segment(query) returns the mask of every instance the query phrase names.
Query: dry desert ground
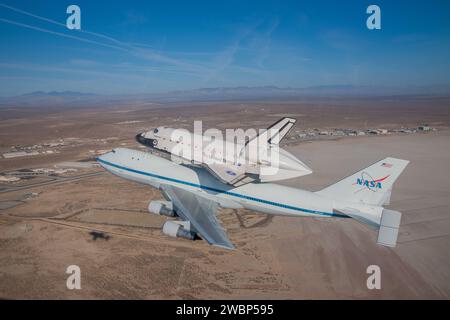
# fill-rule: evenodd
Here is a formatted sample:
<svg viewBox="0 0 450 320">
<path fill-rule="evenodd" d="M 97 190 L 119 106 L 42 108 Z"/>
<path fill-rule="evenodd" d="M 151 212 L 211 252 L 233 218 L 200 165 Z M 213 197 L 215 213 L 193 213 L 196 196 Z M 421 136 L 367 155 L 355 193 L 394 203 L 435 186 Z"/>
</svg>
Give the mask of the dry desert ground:
<svg viewBox="0 0 450 320">
<path fill-rule="evenodd" d="M 450 183 L 448 166 L 450 162 L 450 130 L 442 128 L 438 131 L 422 134 L 357 137 L 297 143 L 285 146 L 314 170 L 312 175 L 284 182 L 288 185 L 316 191 L 388 155 L 410 160 L 410 164 L 395 185 L 390 207 L 403 213 L 398 245 L 394 249 L 376 245 L 376 233 L 355 221 L 346 219 L 272 217 L 245 210 L 222 210 L 218 216 L 237 249 L 233 251 L 213 247 L 202 241 L 191 241 L 169 238 L 160 232 L 165 218 L 147 214 L 148 201 L 162 197 L 157 190 L 120 179 L 98 168 L 86 169 L 65 178 L 41 177 L 15 184 L 14 188 L 1 184 L 0 192 L 0 298 L 15 299 L 159 299 L 163 298 L 174 299 L 242 299 L 393 299 L 450 298 Z M 119 133 L 106 121 L 119 122 L 117 118 L 98 121 L 122 140 L 107 141 L 104 145 L 78 146 L 47 158 L 38 156 L 32 160 L 0 159 L 3 171 L 54 164 L 60 161 L 85 159 L 88 148 L 107 148 L 126 143 L 128 147 L 139 148 L 132 138 L 137 128 L 125 128 Z M 3 148 L 9 147 L 8 141 L 26 139 L 19 129 L 15 138 L 9 135 L 12 129 L 30 121 L 46 123 L 38 140 L 50 139 L 46 132 L 64 126 L 64 118 L 57 122 L 47 119 L 18 117 L 0 122 L 0 134 L 9 140 L 2 140 Z M 65 269 L 70 265 L 78 265 L 81 269 L 81 290 L 67 290 Z M 368 290 L 366 284 L 368 265 L 378 265 L 381 269 L 381 290 Z M 442 109 L 447 118 L 436 116 L 434 122 L 448 124 L 448 110 Z M 96 137 L 94 129 L 86 125 L 84 134 Z M 320 127 L 325 111 L 314 120 Z M 108 237 L 93 237 L 93 230 Z M 75 122 L 65 124 L 70 129 Z M 331 121 L 325 117 L 323 125 Z"/>
</svg>

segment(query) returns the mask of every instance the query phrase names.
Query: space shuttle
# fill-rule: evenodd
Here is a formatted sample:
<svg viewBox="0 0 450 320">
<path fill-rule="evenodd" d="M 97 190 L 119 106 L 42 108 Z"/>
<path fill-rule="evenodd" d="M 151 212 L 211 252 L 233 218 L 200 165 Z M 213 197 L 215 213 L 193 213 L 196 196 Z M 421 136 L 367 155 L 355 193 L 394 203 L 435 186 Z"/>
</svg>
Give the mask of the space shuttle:
<svg viewBox="0 0 450 320">
<path fill-rule="evenodd" d="M 137 142 L 148 147 L 151 152 L 165 158 L 185 165 L 201 167 L 206 169 L 217 179 L 223 183 L 236 187 L 253 182 L 270 182 L 290 179 L 307 175 L 312 173 L 311 169 L 296 157 L 279 146 L 281 141 L 289 132 L 295 124 L 296 119 L 284 117 L 267 128 L 250 137 L 238 137 L 238 139 L 228 140 L 221 137 L 212 137 L 201 134 L 194 133 L 184 130 L 161 126 L 145 132 L 139 133 L 136 137 Z"/>
</svg>

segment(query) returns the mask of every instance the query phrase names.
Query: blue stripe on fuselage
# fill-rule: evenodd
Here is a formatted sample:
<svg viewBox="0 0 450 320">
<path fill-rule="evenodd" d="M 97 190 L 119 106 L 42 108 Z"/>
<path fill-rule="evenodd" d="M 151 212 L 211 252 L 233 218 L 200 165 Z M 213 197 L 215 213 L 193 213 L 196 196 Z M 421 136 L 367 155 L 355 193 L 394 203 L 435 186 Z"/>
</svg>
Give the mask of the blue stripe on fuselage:
<svg viewBox="0 0 450 320">
<path fill-rule="evenodd" d="M 319 211 L 296 207 L 280 203 L 262 199 L 252 197 L 240 194 L 207 186 L 197 184 L 181 180 L 150 173 L 133 169 L 119 165 L 97 158 L 97 161 L 116 168 L 128 171 L 135 173 L 152 177 L 168 181 L 186 185 L 211 191 L 226 194 L 232 196 L 241 198 L 257 202 L 268 204 L 274 206 L 303 212 L 313 214 L 331 217 L 348 218 L 348 216 L 339 214 L 323 212 Z"/>
</svg>

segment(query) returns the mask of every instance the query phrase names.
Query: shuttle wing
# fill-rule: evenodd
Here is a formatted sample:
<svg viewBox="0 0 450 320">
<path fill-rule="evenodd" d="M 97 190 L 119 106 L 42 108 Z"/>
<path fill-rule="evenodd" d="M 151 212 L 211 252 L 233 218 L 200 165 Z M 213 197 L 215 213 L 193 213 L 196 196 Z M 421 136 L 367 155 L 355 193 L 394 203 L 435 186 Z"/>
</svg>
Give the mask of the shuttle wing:
<svg viewBox="0 0 450 320">
<path fill-rule="evenodd" d="M 172 201 L 175 210 L 180 217 L 191 223 L 191 228 L 210 244 L 213 245 L 229 249 L 234 249 L 233 245 L 230 241 L 225 231 L 216 217 L 216 213 L 219 205 L 215 202 L 196 195 L 192 192 L 177 187 L 166 185 L 161 185 L 161 189 L 164 193 L 165 197 Z"/>
<path fill-rule="evenodd" d="M 246 172 L 244 167 L 240 166 L 220 164 L 221 163 L 212 163 L 204 166 L 209 172 L 222 182 L 230 185 L 239 186 L 248 183 L 253 182 L 256 178 L 251 176 Z"/>
</svg>

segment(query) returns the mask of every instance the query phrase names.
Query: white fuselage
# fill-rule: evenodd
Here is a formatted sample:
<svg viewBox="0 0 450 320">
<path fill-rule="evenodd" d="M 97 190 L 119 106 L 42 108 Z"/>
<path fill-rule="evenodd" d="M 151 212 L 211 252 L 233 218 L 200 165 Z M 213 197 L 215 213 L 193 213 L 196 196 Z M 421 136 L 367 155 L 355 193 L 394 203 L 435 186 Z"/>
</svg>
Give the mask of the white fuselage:
<svg viewBox="0 0 450 320">
<path fill-rule="evenodd" d="M 157 188 L 162 184 L 171 185 L 194 192 L 198 195 L 215 201 L 225 208 L 245 208 L 269 214 L 279 215 L 300 216 L 331 217 L 348 217 L 333 212 L 335 201 L 330 198 L 319 195 L 313 192 L 270 183 L 251 183 L 237 187 L 221 183 L 204 169 L 178 164 L 146 152 L 122 148 L 118 148 L 98 158 L 99 163 L 107 170 L 116 175 L 125 179 L 147 184 Z"/>
</svg>

